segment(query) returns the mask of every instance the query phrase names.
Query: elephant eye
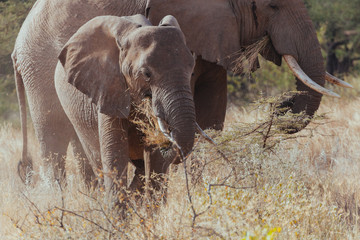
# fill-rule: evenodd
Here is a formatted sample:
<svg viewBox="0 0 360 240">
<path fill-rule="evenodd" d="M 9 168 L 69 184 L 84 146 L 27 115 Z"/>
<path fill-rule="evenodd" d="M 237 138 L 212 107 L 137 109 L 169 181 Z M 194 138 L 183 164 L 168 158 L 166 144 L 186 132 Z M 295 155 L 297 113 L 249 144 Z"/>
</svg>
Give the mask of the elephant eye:
<svg viewBox="0 0 360 240">
<path fill-rule="evenodd" d="M 273 3 L 271 3 L 270 2 L 269 7 L 274 10 L 278 10 L 279 9 L 277 5 Z"/>
<path fill-rule="evenodd" d="M 147 69 L 142 69 L 141 72 L 145 78 L 145 81 L 148 82 L 150 81 L 152 75 L 150 71 Z"/>
<path fill-rule="evenodd" d="M 149 80 L 151 76 L 151 73 L 150 72 L 147 72 L 144 74 Z"/>
</svg>

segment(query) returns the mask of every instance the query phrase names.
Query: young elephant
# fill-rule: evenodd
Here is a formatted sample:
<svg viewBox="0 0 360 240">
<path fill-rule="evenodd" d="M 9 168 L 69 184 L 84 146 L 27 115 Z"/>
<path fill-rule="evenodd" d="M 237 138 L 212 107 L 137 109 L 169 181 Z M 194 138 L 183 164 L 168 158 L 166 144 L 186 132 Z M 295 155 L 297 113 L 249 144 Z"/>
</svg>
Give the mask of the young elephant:
<svg viewBox="0 0 360 240">
<path fill-rule="evenodd" d="M 173 159 L 163 158 L 159 151 L 154 151 L 144 148 L 136 128 L 129 120 L 133 109 L 131 104 L 140 102 L 146 97 L 151 97 L 153 111 L 158 118 L 163 128 L 167 125 L 171 136 L 186 155 L 192 149 L 194 141 L 195 125 L 195 109 L 190 84 L 191 75 L 194 67 L 194 58 L 186 45 L 185 38 L 175 18 L 167 15 L 158 26 L 153 26 L 142 14 L 128 17 L 102 16 L 94 18 L 82 26 L 68 41 L 59 55 L 59 61 L 55 73 L 55 84 L 57 93 L 64 110 L 74 127 L 94 171 L 102 169 L 105 187 L 108 192 L 112 187 L 115 179 L 125 185 L 127 181 L 127 165 L 130 159 L 137 168 L 135 174 L 144 174 L 144 159 L 146 171 L 165 172 Z M 175 145 L 164 155 L 174 157 Z M 137 183 L 131 184 L 136 187 Z"/>
</svg>

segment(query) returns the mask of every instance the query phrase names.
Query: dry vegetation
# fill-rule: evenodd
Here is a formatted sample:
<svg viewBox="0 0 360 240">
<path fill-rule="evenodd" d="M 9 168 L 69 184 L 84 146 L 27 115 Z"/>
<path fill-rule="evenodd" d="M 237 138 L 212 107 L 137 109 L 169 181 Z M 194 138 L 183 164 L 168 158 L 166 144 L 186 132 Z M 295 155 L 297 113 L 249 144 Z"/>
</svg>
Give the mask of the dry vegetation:
<svg viewBox="0 0 360 240">
<path fill-rule="evenodd" d="M 218 144 L 216 148 L 198 136 L 194 153 L 186 160 L 187 168 L 186 174 L 182 165 L 172 168 L 169 174 L 168 195 L 166 203 L 162 202 L 161 197 L 156 195 L 151 203 L 145 199 L 141 205 L 130 200 L 123 217 L 105 206 L 102 188 L 90 192 L 82 185 L 76 170 L 74 157 L 69 149 L 67 186 L 63 188 L 59 185 L 50 181 L 43 172 L 40 162 L 35 162 L 35 183 L 30 186 L 23 185 L 16 173 L 17 163 L 21 155 L 21 133 L 10 125 L 2 125 L 0 129 L 0 239 L 359 239 L 359 233 L 360 173 L 360 112 L 358 108 L 360 100 L 355 97 L 346 100 L 325 99 L 318 114 L 326 113 L 327 118 L 319 117 L 304 130 L 295 135 L 282 135 L 278 129 L 287 118 L 278 119 L 271 113 L 276 99 L 267 100 L 273 103 L 253 106 L 247 109 L 229 108 L 225 129 L 222 133 L 208 131 Z M 39 159 L 35 137 L 31 136 L 30 141 L 33 159 Z"/>
</svg>

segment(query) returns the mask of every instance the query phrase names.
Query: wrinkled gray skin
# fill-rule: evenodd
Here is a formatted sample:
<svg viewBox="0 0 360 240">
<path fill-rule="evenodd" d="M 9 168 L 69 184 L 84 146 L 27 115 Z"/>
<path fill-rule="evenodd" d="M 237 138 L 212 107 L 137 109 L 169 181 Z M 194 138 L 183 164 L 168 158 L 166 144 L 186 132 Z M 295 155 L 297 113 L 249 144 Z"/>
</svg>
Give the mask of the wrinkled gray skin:
<svg viewBox="0 0 360 240">
<path fill-rule="evenodd" d="M 272 41 L 260 52 L 262 56 L 278 65 L 281 65 L 281 58 L 284 54 L 293 56 L 307 75 L 320 86 L 324 86 L 325 78 L 325 69 L 320 47 L 315 30 L 305 7 L 303 0 L 184 0 L 149 0 L 147 4 L 147 11 L 150 21 L 158 21 L 166 13 L 176 17 L 186 37 L 189 48 L 204 60 L 217 63 L 227 69 L 231 70 L 241 48 L 249 45 L 268 35 Z M 213 69 L 214 78 L 207 75 L 207 71 L 198 73 L 198 63 L 194 71 L 198 77 L 195 84 L 195 93 L 194 97 L 198 122 L 204 128 L 211 127 L 214 123 L 221 128 L 223 120 L 225 106 L 218 103 L 219 99 L 226 100 L 226 73 L 219 69 Z M 315 92 L 298 80 L 296 81 L 297 89 L 308 93 L 297 97 L 283 103 L 295 113 L 305 111 L 308 116 L 313 116 L 321 101 L 322 94 Z M 297 132 L 306 126 L 308 121 L 299 128 L 290 129 L 289 132 Z M 210 105 L 215 111 L 204 113 Z M 214 96 L 210 99 L 206 98 L 208 95 Z M 192 7 L 182 7 L 188 5 Z"/>
<path fill-rule="evenodd" d="M 241 48 L 257 41 L 267 34 L 272 42 L 261 52 L 265 58 L 281 65 L 281 56 L 287 54 L 293 56 L 307 75 L 320 85 L 324 86 L 324 77 L 325 71 L 320 49 L 314 28 L 302 0 L 148 0 L 110 0 L 106 1 L 94 0 L 38 0 L 21 28 L 14 50 L 13 57 L 18 92 L 21 111 L 24 140 L 23 160 L 19 168 L 24 175 L 31 163 L 26 154 L 27 147 L 26 136 L 24 91 L 26 91 L 36 134 L 40 142 L 43 157 L 49 156 L 50 152 L 63 156 L 70 139 L 77 139 L 72 126 L 64 113 L 56 96 L 53 80 L 53 75 L 57 62 L 56 58 L 67 41 L 82 24 L 96 16 L 103 15 L 113 15 L 120 16 L 146 12 L 151 22 L 156 23 L 166 15 L 170 14 L 176 17 L 186 37 L 188 46 L 198 56 L 192 81 L 197 121 L 202 128 L 222 129 L 225 116 L 227 91 L 226 70 L 232 70 L 232 64 Z M 311 90 L 299 81 L 297 81 L 297 90 L 309 92 L 284 103 L 296 113 L 304 111 L 311 117 L 319 107 L 322 95 Z M 53 162 L 62 165 L 62 161 L 57 157 Z"/>
<path fill-rule="evenodd" d="M 130 159 L 135 161 L 145 161 L 145 172 L 155 171 L 159 173 L 165 173 L 176 152 L 176 147 L 169 149 L 166 155 L 170 157 L 149 159 L 141 142 L 141 136 L 134 125 L 129 122 L 134 115 L 132 105 L 137 105 L 152 92 L 152 107 L 156 116 L 164 120 L 171 130 L 172 137 L 186 154 L 191 150 L 194 142 L 195 128 L 195 109 L 190 84 L 191 75 L 195 64 L 194 59 L 190 51 L 186 46 L 185 38 L 175 18 L 167 16 L 161 21 L 159 26 L 153 26 L 142 14 L 128 17 L 102 16 L 94 18 L 81 27 L 70 39 L 65 45 L 59 56 L 59 62 L 55 71 L 55 87 L 62 106 L 74 127 L 94 171 L 103 169 L 105 188 L 110 191 L 114 179 L 127 183 L 127 166 Z M 138 185 L 140 176 L 136 176 L 132 186 L 141 190 L 142 184 Z"/>
<path fill-rule="evenodd" d="M 90 182 L 95 174 L 84 174 L 91 172 L 92 168 L 85 159 L 86 157 L 72 125 L 63 110 L 55 91 L 54 80 L 54 73 L 60 52 L 65 44 L 76 31 L 85 23 L 96 16 L 105 15 L 126 16 L 144 12 L 146 1 L 127 0 L 123 1 L 113 0 L 107 1 L 59 0 L 40 0 L 35 3 L 24 23 L 17 38 L 12 56 L 15 72 L 15 77 L 20 108 L 21 121 L 23 136 L 23 148 L 22 159 L 18 168 L 20 177 L 24 180 L 31 170 L 32 162 L 27 153 L 26 105 L 25 92 L 27 97 L 31 117 L 34 127 L 36 136 L 40 144 L 41 156 L 47 169 L 54 169 L 55 179 L 63 179 L 65 163 L 63 159 L 70 141 L 77 156 L 85 161 L 78 162 L 86 182 Z"/>
</svg>

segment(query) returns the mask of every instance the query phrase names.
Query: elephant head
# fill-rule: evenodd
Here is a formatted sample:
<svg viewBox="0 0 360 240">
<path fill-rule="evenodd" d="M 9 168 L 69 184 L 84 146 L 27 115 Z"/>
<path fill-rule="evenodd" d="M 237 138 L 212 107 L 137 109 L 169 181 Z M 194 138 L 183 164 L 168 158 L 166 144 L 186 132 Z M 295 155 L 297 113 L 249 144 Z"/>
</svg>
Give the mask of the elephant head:
<svg viewBox="0 0 360 240">
<path fill-rule="evenodd" d="M 227 69 L 232 70 L 234 62 L 243 48 L 258 41 L 267 35 L 270 39 L 268 44 L 260 53 L 267 59 L 280 66 L 283 56 L 294 73 L 297 80 L 297 90 L 306 92 L 305 94 L 299 95 L 283 104 L 291 108 L 292 112 L 297 113 L 305 111 L 308 116 L 312 117 L 319 106 L 323 94 L 334 96 L 339 96 L 323 88 L 326 79 L 344 86 L 349 86 L 325 73 L 323 58 L 315 30 L 302 0 L 185 0 L 181 1 L 175 0 L 148 0 L 146 13 L 151 21 L 156 21 L 162 17 L 160 13 L 166 12 L 175 16 L 178 20 L 187 39 L 189 48 L 204 59 L 210 62 L 215 62 Z M 301 128 L 306 127 L 306 123 Z"/>
<path fill-rule="evenodd" d="M 130 113 L 132 103 L 138 103 L 146 97 L 151 97 L 153 111 L 162 123 L 166 123 L 172 138 L 187 154 L 193 146 L 195 130 L 195 110 L 190 85 L 190 80 L 194 65 L 194 58 L 186 45 L 185 38 L 175 18 L 171 16 L 165 17 L 158 26 L 153 26 L 142 14 L 129 17 L 100 16 L 93 19 L 81 27 L 66 44 L 60 54 L 59 59 L 65 70 L 67 81 L 88 97 L 97 107 L 98 112 L 113 117 L 117 117 L 121 119 L 128 118 Z"/>
</svg>

